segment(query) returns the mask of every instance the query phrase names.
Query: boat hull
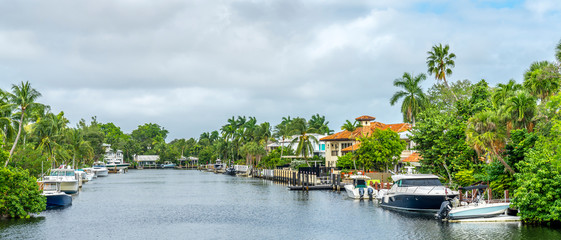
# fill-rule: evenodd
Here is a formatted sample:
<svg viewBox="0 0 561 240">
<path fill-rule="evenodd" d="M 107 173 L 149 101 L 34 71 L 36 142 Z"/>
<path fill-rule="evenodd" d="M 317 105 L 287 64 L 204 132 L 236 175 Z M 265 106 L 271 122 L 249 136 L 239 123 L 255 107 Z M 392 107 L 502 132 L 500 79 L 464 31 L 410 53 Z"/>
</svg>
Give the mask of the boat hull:
<svg viewBox="0 0 561 240">
<path fill-rule="evenodd" d="M 96 177 L 104 177 L 108 176 L 108 170 L 106 169 L 94 169 L 94 174 L 95 172 Z"/>
<path fill-rule="evenodd" d="M 79 185 L 77 180 L 75 181 L 62 181 L 61 183 L 60 190 L 65 193 L 69 194 L 73 194 L 77 193 L 79 189 Z"/>
<path fill-rule="evenodd" d="M 49 209 L 66 207 L 71 205 L 72 203 L 72 198 L 70 195 L 62 193 L 54 193 L 52 194 L 44 194 L 46 198 L 46 208 Z"/>
<path fill-rule="evenodd" d="M 453 198 L 457 195 L 425 195 L 403 194 L 387 194 L 382 199 L 381 206 L 394 209 L 410 211 L 427 212 L 436 212 L 440 209 L 441 203 L 447 199 L 445 198 Z"/>
<path fill-rule="evenodd" d="M 367 199 L 371 197 L 368 194 L 368 189 L 372 189 L 372 198 L 375 198 L 377 194 L 375 189 L 369 186 L 367 188 L 363 188 L 364 190 L 363 194 L 361 197 L 359 188 L 357 188 L 352 185 L 345 185 L 344 187 L 348 197 L 354 199 Z"/>
<path fill-rule="evenodd" d="M 503 214 L 508 208 L 510 204 L 508 203 L 492 203 L 488 204 L 482 204 L 475 206 L 468 206 L 453 208 L 448 214 L 448 219 L 456 220 L 458 219 L 479 218 L 483 218 L 494 217 Z"/>
</svg>

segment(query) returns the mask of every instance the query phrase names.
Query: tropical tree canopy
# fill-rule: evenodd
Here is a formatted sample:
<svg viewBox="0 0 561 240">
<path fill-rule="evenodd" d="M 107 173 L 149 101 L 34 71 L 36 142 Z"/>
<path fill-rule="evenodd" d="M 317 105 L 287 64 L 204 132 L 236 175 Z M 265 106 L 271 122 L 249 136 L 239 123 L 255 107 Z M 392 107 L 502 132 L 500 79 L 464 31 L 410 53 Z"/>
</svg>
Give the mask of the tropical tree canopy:
<svg viewBox="0 0 561 240">
<path fill-rule="evenodd" d="M 403 89 L 393 94 L 390 100 L 390 103 L 393 107 L 400 99 L 404 99 L 401 106 L 401 112 L 402 112 L 404 121 L 410 123 L 414 124 L 417 116 L 420 112 L 425 106 L 427 101 L 426 97 L 421 88 L 419 84 L 426 79 L 426 75 L 421 73 L 414 77 L 413 74 L 407 72 L 403 74 L 402 78 L 395 79 L 393 85 Z"/>
</svg>

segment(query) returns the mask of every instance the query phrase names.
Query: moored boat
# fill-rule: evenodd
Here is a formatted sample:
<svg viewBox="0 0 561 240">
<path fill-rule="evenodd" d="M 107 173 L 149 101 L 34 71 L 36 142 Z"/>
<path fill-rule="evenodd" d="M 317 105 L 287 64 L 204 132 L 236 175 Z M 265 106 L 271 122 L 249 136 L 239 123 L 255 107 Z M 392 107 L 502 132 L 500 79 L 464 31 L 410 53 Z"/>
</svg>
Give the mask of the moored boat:
<svg viewBox="0 0 561 240">
<path fill-rule="evenodd" d="M 72 204 L 72 196 L 65 193 L 61 191 L 61 182 L 52 180 L 44 180 L 40 182 L 43 189 L 42 195 L 46 197 L 46 208 L 49 209 L 66 207 Z"/>
<path fill-rule="evenodd" d="M 73 194 L 78 192 L 79 188 L 79 180 L 76 175 L 74 169 L 51 169 L 50 173 L 49 175 L 44 177 L 44 180 L 49 181 L 53 181 L 60 182 L 60 190 L 68 194 Z"/>
<path fill-rule="evenodd" d="M 167 161 L 165 162 L 163 163 L 165 164 L 161 164 L 160 167 L 165 169 L 166 168 L 175 168 L 176 164 L 172 163 L 168 161 Z"/>
<path fill-rule="evenodd" d="M 475 185 L 459 189 L 463 191 L 476 190 L 478 193 L 475 199 L 469 203 L 464 202 L 462 203 L 456 198 L 447 200 L 442 203 L 441 207 L 436 216 L 437 218 L 442 219 L 454 220 L 476 218 L 486 218 L 495 217 L 505 213 L 509 207 L 510 203 L 504 202 L 493 203 L 488 200 L 487 201 L 483 199 L 484 190 L 489 187 L 486 185 Z"/>
<path fill-rule="evenodd" d="M 362 199 L 367 198 L 372 199 L 374 198 L 376 194 L 375 195 L 376 190 L 372 187 L 367 185 L 367 180 L 371 178 L 370 177 L 361 175 L 351 175 L 350 178 L 354 181 L 352 182 L 354 183 L 345 185 L 344 187 L 348 197 L 354 199 Z"/>
<path fill-rule="evenodd" d="M 393 175 L 392 178 L 394 182 L 392 186 L 384 195 L 381 199 L 381 206 L 392 209 L 399 210 L 425 212 L 437 212 L 440 208 L 443 201 L 458 196 L 458 192 L 450 189 L 442 185 L 437 176 L 430 174 L 402 174 L 397 175 Z"/>
<path fill-rule="evenodd" d="M 95 162 L 92 168 L 94 173 L 96 177 L 104 177 L 108 176 L 108 170 L 104 162 Z"/>
</svg>

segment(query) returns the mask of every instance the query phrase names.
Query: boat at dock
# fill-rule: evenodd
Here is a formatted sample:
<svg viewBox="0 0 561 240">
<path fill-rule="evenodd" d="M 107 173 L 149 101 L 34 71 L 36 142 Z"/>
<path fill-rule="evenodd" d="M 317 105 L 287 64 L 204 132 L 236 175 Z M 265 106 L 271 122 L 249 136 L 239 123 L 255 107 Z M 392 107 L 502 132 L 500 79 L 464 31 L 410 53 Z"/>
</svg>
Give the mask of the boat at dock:
<svg viewBox="0 0 561 240">
<path fill-rule="evenodd" d="M 467 187 L 459 188 L 463 191 L 477 190 L 477 196 L 470 202 L 461 202 L 456 198 L 447 200 L 442 203 L 441 207 L 436 215 L 436 217 L 440 219 L 453 220 L 477 218 L 487 218 L 496 217 L 505 213 L 511 204 L 507 202 L 498 202 L 494 203 L 489 200 L 484 200 L 483 198 L 484 190 L 489 187 L 486 185 L 476 185 Z"/>
<path fill-rule="evenodd" d="M 346 192 L 348 197 L 354 199 L 363 199 L 365 198 L 374 199 L 376 195 L 375 193 L 376 191 L 373 187 L 369 186 L 368 186 L 367 182 L 370 178 L 370 177 L 362 175 L 351 175 L 350 177 L 353 182 L 344 186 Z"/>
<path fill-rule="evenodd" d="M 436 213 L 440 209 L 441 205 L 445 200 L 453 198 L 459 195 L 458 191 L 454 191 L 442 185 L 437 176 L 430 174 L 399 174 L 397 175 L 392 175 L 393 185 L 381 199 L 380 205 L 383 207 L 396 210 L 414 211 L 423 212 L 432 212 Z"/>
<path fill-rule="evenodd" d="M 109 171 L 108 170 L 104 162 L 95 162 L 92 168 L 94 173 L 96 177 L 104 177 L 108 176 Z"/>
<path fill-rule="evenodd" d="M 48 209 L 61 208 L 66 207 L 72 204 L 72 196 L 61 191 L 61 182 L 53 180 L 44 180 L 39 182 L 42 187 L 43 191 L 41 195 L 46 196 L 46 208 Z"/>
<path fill-rule="evenodd" d="M 68 194 L 74 194 L 78 192 L 79 188 L 79 180 L 76 174 L 74 169 L 66 169 L 60 168 L 62 169 L 51 169 L 50 174 L 44 177 L 44 181 L 51 182 L 60 182 L 60 190 Z"/>
<path fill-rule="evenodd" d="M 161 164 L 160 167 L 164 169 L 169 168 L 175 168 L 176 164 L 172 163 L 168 161 L 167 161 L 165 162 L 163 163 L 165 164 Z"/>
</svg>

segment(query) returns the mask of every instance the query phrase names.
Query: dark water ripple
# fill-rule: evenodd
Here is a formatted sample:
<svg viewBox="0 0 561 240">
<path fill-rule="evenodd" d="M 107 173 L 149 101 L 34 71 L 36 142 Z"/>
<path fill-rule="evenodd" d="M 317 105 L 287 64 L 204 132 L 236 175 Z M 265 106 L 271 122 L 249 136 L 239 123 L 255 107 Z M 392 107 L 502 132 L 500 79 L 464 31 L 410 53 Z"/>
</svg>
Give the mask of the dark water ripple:
<svg viewBox="0 0 561 240">
<path fill-rule="evenodd" d="M 378 239 L 561 239 L 561 231 L 552 228 L 523 226 L 517 223 L 479 223 L 447 224 L 436 221 L 430 216 L 390 211 L 380 208 L 372 202 L 348 200 L 344 194 L 327 191 L 310 192 L 288 191 L 285 186 L 258 179 L 242 178 L 189 170 L 131 170 L 128 174 L 116 175 L 98 179 L 86 184 L 80 194 L 74 197 L 73 205 L 65 209 L 47 211 L 32 219 L 0 221 L 0 239 L 210 239 L 355 239 L 359 238 Z"/>
</svg>

